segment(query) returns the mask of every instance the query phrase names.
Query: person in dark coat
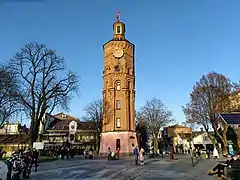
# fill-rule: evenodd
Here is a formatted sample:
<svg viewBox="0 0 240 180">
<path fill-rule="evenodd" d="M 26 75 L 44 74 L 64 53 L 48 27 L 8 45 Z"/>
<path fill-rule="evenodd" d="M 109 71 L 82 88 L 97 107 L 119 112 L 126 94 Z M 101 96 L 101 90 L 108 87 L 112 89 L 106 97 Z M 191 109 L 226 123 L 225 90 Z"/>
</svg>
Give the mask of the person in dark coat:
<svg viewBox="0 0 240 180">
<path fill-rule="evenodd" d="M 224 169 L 226 168 L 230 169 L 228 174 L 230 175 L 228 176 L 236 177 L 240 177 L 239 174 L 240 162 L 239 155 L 234 155 L 231 159 L 226 161 L 227 162 L 222 163 L 218 163 L 214 168 L 209 171 L 208 172 L 209 175 L 213 175 L 217 174 L 218 178 L 220 179 L 224 174 Z M 237 180 L 239 179 L 233 178 L 231 179 L 236 180 Z"/>
<path fill-rule="evenodd" d="M 32 154 L 32 167 L 34 164 L 35 169 L 34 172 L 37 172 L 37 169 L 39 161 L 39 153 L 34 147 Z"/>
</svg>

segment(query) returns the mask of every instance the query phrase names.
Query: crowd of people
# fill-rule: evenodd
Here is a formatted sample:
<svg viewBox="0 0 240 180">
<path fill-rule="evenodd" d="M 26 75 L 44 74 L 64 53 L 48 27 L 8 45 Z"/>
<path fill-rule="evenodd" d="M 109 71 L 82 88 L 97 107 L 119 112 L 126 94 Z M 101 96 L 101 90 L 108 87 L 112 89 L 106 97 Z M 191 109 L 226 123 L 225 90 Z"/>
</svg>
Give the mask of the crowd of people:
<svg viewBox="0 0 240 180">
<path fill-rule="evenodd" d="M 239 180 L 240 178 L 240 154 L 235 154 L 237 155 L 228 155 L 228 159 L 224 162 L 219 162 L 215 167 L 210 170 L 209 170 L 208 174 L 211 175 L 217 175 L 218 179 L 220 180 L 230 178 L 233 180 Z"/>
<path fill-rule="evenodd" d="M 13 152 L 11 156 L 4 161 L 3 161 L 0 163 L 1 169 L 0 179 L 3 180 L 13 180 L 23 178 L 29 178 L 32 169 L 34 166 L 34 171 L 37 172 L 37 169 L 39 165 L 39 154 L 37 150 L 35 149 L 32 150 L 32 151 L 29 149 L 25 151 L 20 150 L 16 152 Z M 11 172 L 15 171 L 14 172 L 14 173 Z"/>
</svg>

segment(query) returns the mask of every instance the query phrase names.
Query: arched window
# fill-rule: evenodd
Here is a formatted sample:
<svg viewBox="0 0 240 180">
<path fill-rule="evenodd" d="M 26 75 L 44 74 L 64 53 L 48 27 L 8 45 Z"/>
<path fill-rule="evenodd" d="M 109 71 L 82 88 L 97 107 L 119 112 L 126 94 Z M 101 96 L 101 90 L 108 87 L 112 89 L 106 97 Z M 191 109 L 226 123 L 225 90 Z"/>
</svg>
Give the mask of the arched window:
<svg viewBox="0 0 240 180">
<path fill-rule="evenodd" d="M 109 88 L 108 87 L 108 80 L 105 84 L 105 89 Z"/>
<path fill-rule="evenodd" d="M 116 88 L 119 92 L 121 89 L 120 82 L 117 82 L 116 84 Z"/>
<path fill-rule="evenodd" d="M 127 84 L 127 88 L 130 89 L 130 81 L 128 81 Z"/>
<path fill-rule="evenodd" d="M 116 30 L 116 34 L 120 34 L 121 32 L 121 27 L 119 26 L 117 26 Z"/>
<path fill-rule="evenodd" d="M 116 118 L 116 124 L 117 128 L 120 128 L 121 126 L 120 118 Z"/>
</svg>

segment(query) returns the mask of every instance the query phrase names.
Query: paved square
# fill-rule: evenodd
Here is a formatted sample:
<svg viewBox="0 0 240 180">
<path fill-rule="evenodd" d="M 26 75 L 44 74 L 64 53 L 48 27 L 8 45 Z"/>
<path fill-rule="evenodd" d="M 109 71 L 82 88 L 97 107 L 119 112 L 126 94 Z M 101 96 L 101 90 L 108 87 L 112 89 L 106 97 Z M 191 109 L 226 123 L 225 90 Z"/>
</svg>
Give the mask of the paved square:
<svg viewBox="0 0 240 180">
<path fill-rule="evenodd" d="M 67 160 L 60 160 L 52 162 L 40 164 L 39 172 L 31 174 L 31 179 L 34 180 L 64 180 L 62 179 L 75 180 L 79 179 L 86 180 L 108 180 L 112 179 L 121 180 L 153 180 L 158 179 L 175 180 L 214 180 L 215 178 L 207 175 L 206 173 L 208 169 L 212 168 L 216 164 L 216 160 L 211 160 L 201 159 L 195 167 L 192 167 L 190 159 L 188 156 L 179 156 L 178 160 L 171 161 L 166 158 L 164 159 L 159 158 L 147 159 L 145 166 L 135 165 L 134 163 L 134 159 L 130 157 L 116 161 L 107 161 L 106 159 L 102 159 L 86 160 L 81 157 L 75 159 Z"/>
</svg>

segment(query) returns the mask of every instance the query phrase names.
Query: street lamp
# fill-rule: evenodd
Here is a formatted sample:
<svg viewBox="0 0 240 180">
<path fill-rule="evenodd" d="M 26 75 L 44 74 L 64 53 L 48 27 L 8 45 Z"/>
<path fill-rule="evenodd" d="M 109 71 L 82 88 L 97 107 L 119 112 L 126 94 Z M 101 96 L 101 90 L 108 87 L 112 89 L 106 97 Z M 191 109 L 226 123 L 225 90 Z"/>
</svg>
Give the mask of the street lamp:
<svg viewBox="0 0 240 180">
<path fill-rule="evenodd" d="M 18 152 L 20 148 L 20 145 L 21 133 L 24 131 L 20 128 L 21 124 L 18 129 L 19 129 L 18 132 Z"/>
</svg>

